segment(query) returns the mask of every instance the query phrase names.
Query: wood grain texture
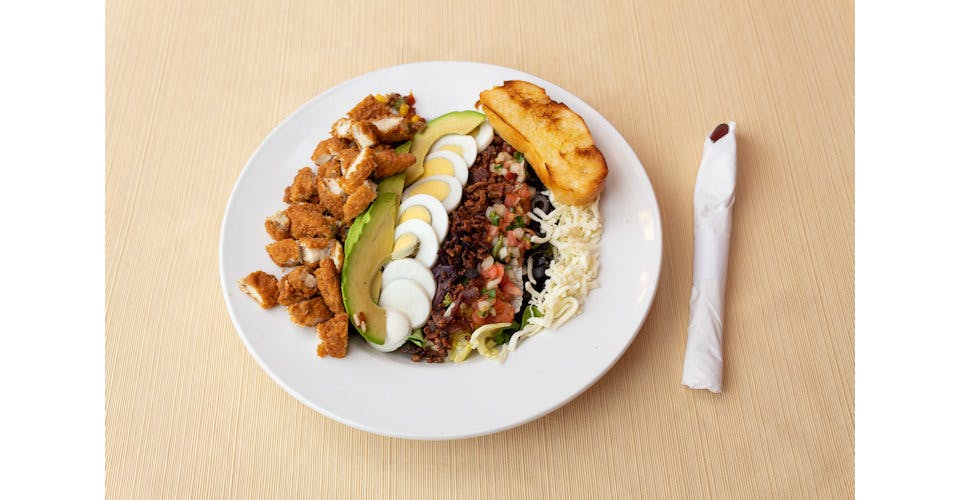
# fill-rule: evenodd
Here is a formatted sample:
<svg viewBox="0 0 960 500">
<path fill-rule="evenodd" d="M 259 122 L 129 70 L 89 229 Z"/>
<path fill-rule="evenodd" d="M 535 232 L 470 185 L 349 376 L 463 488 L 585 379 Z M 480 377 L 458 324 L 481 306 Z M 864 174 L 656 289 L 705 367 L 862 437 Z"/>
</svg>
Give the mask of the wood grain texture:
<svg viewBox="0 0 960 500">
<path fill-rule="evenodd" d="M 107 488 L 109 498 L 413 498 L 626 498 L 845 498 L 853 493 L 853 411 L 854 38 L 852 1 L 570 2 L 559 8 L 552 2 L 387 2 L 111 0 L 107 4 L 106 338 Z M 514 67 L 550 80 L 588 101 L 623 133 L 643 161 L 661 203 L 665 241 L 663 271 L 654 307 L 636 342 L 600 382 L 568 405 L 533 423 L 496 435 L 455 442 L 410 442 L 371 435 L 336 423 L 295 402 L 256 365 L 232 327 L 221 296 L 218 275 L 218 227 L 232 185 L 251 152 L 281 119 L 314 95 L 346 79 L 388 65 L 434 59 L 474 60 Z M 719 396 L 680 387 L 691 275 L 693 187 L 703 138 L 720 120 L 737 120 L 740 168 L 728 292 L 725 392 Z"/>
</svg>

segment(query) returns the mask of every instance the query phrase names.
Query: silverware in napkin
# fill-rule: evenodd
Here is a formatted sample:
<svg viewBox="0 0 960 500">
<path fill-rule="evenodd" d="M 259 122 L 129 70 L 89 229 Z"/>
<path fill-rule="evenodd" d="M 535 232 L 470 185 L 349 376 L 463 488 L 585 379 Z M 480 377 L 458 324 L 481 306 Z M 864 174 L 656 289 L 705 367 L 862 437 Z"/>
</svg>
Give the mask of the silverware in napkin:
<svg viewBox="0 0 960 500">
<path fill-rule="evenodd" d="M 693 281 L 690 302 L 689 322 L 682 383 L 693 389 L 707 389 L 717 394 L 721 391 L 723 368 L 723 350 L 722 346 L 725 285 L 727 272 L 732 209 L 736 182 L 736 122 L 720 124 L 705 140 L 702 158 L 694 191 L 694 248 Z"/>
</svg>

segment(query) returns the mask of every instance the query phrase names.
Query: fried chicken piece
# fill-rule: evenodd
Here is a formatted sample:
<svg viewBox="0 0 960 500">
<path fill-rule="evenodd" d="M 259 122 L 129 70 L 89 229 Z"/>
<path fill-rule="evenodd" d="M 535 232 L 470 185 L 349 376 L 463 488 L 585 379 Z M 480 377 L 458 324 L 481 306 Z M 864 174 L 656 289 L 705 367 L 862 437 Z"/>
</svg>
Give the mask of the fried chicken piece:
<svg viewBox="0 0 960 500">
<path fill-rule="evenodd" d="M 315 297 L 320 293 L 317 287 L 316 277 L 312 274 L 312 268 L 307 266 L 299 266 L 290 271 L 280 279 L 278 286 L 279 292 L 277 301 L 279 305 L 289 306 L 308 299 Z"/>
<path fill-rule="evenodd" d="M 312 327 L 331 318 L 333 314 L 326 306 L 322 297 L 317 297 L 293 304 L 287 307 L 287 311 L 291 321 L 299 326 Z"/>
<path fill-rule="evenodd" d="M 360 147 L 365 148 L 377 144 L 378 138 L 377 128 L 366 120 L 354 120 L 347 118 L 341 118 L 336 121 L 332 127 L 330 132 L 332 136 L 339 138 L 352 140 L 357 143 Z"/>
<path fill-rule="evenodd" d="M 416 156 L 412 154 L 398 151 L 392 148 L 385 148 L 374 151 L 374 159 L 376 166 L 373 177 L 378 180 L 395 174 L 405 170 L 416 162 Z"/>
<path fill-rule="evenodd" d="M 333 259 L 339 269 L 342 264 L 344 256 L 343 248 L 340 242 L 332 238 L 303 238 L 298 241 L 303 263 L 307 265 L 317 264 L 325 259 Z"/>
<path fill-rule="evenodd" d="M 338 220 L 342 220 L 344 215 L 343 209 L 346 198 L 346 193 L 340 185 L 339 178 L 339 165 L 338 168 L 338 177 L 334 178 L 328 177 L 317 177 L 318 203 L 328 213 Z"/>
<path fill-rule="evenodd" d="M 378 130 L 370 121 L 354 121 L 351 128 L 353 139 L 361 148 L 367 148 L 377 144 L 378 140 Z"/>
<path fill-rule="evenodd" d="M 240 289 L 258 303 L 261 307 L 265 309 L 273 307 L 277 305 L 279 291 L 277 278 L 261 270 L 258 270 L 248 275 L 243 279 L 238 282 Z M 339 298 L 339 288 L 337 292 Z M 340 307 L 343 307 L 341 303 Z"/>
<path fill-rule="evenodd" d="M 340 273 L 341 265 L 337 265 L 335 261 L 329 257 L 319 262 L 319 267 L 314 271 L 314 275 L 317 281 L 317 287 L 328 308 L 335 313 L 341 313 L 345 312 L 341 292 Z"/>
<path fill-rule="evenodd" d="M 376 131 L 378 142 L 383 143 L 394 143 L 401 142 L 412 139 L 414 135 L 408 119 L 398 115 L 391 115 L 369 121 Z"/>
<path fill-rule="evenodd" d="M 285 195 L 283 199 L 284 203 L 309 202 L 316 202 L 317 197 L 316 184 L 316 175 L 311 167 L 305 167 L 300 169 L 294 178 L 293 183 L 285 189 Z"/>
<path fill-rule="evenodd" d="M 290 221 L 290 235 L 295 238 L 312 237 L 332 237 L 336 232 L 336 220 L 329 216 L 325 215 L 323 208 L 319 204 L 301 203 L 292 205 L 286 209 L 286 214 Z"/>
<path fill-rule="evenodd" d="M 265 247 L 268 254 L 273 261 L 280 267 L 291 267 L 301 265 L 301 257 L 300 248 L 296 240 L 288 238 L 270 244 Z"/>
<path fill-rule="evenodd" d="M 332 159 L 318 167 L 318 176 L 317 174 L 318 181 L 323 178 L 338 178 L 342 175 L 340 163 L 337 159 Z M 352 159 L 359 151 L 359 150 L 350 148 L 341 152 L 341 155 L 349 155 Z"/>
<path fill-rule="evenodd" d="M 317 356 L 324 357 L 328 355 L 335 358 L 342 358 L 346 356 L 348 347 L 348 317 L 346 313 L 337 313 L 330 319 L 317 325 L 317 334 L 319 341 L 317 348 Z"/>
<path fill-rule="evenodd" d="M 330 161 L 340 154 L 341 150 L 342 151 L 351 147 L 351 141 L 347 139 L 335 137 L 331 137 L 320 142 L 316 147 L 311 158 L 315 165 L 320 166 Z"/>
<path fill-rule="evenodd" d="M 379 101 L 372 95 L 368 95 L 362 100 L 352 109 L 346 115 L 353 120 L 371 120 L 391 115 L 392 111 L 388 105 Z"/>
<path fill-rule="evenodd" d="M 376 167 L 373 150 L 369 148 L 363 148 L 357 156 L 349 163 L 340 163 L 343 170 L 343 176 L 340 181 L 340 185 L 347 194 L 352 194 L 360 188 L 363 184 L 373 173 Z"/>
<path fill-rule="evenodd" d="M 282 209 L 266 219 L 264 224 L 266 231 L 271 238 L 277 241 L 290 238 L 290 221 L 285 212 Z"/>
<path fill-rule="evenodd" d="M 352 120 L 348 118 L 341 118 L 336 120 L 331 127 L 330 135 L 335 138 L 340 138 L 349 140 L 353 139 L 351 128 Z"/>
<path fill-rule="evenodd" d="M 343 220 L 348 222 L 351 221 L 363 212 L 374 200 L 377 197 L 376 186 L 373 182 L 367 180 L 352 194 L 347 197 L 343 209 Z"/>
</svg>

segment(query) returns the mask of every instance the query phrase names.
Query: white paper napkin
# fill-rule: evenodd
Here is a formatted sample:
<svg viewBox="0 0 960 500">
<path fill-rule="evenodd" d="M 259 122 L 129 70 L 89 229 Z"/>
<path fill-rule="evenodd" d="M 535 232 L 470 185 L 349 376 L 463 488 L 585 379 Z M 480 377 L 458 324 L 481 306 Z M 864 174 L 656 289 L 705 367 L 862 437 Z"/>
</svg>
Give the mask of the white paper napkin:
<svg viewBox="0 0 960 500">
<path fill-rule="evenodd" d="M 694 193 L 694 247 L 693 284 L 691 294 L 688 333 L 682 383 L 692 389 L 707 389 L 715 393 L 721 392 L 723 369 L 723 350 L 722 346 L 723 328 L 724 296 L 728 260 L 731 217 L 736 180 L 736 155 L 735 122 L 728 122 L 728 132 L 714 142 L 710 138 L 720 134 L 722 125 L 706 138 Z"/>
</svg>

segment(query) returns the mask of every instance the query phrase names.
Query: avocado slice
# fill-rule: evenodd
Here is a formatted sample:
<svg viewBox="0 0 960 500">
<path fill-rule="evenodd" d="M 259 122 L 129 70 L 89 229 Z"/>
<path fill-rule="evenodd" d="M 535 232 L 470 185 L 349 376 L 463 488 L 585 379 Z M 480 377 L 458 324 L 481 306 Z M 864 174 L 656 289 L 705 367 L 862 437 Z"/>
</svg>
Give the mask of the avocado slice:
<svg viewBox="0 0 960 500">
<path fill-rule="evenodd" d="M 484 114 L 476 111 L 468 110 L 448 113 L 429 121 L 425 129 L 414 137 L 409 152 L 416 156 L 417 161 L 405 171 L 405 184 L 408 185 L 415 181 L 423 173 L 423 162 L 433 143 L 443 135 L 452 134 L 467 134 L 483 123 L 486 118 Z"/>
<path fill-rule="evenodd" d="M 367 210 L 353 222 L 344 244 L 344 260 L 341 279 L 341 288 L 344 305 L 351 322 L 365 339 L 376 344 L 382 345 L 386 337 L 386 312 L 378 306 L 373 297 L 374 293 L 380 291 L 373 289 L 375 278 L 389 258 L 393 246 L 399 196 L 393 193 L 383 193 L 377 197 Z"/>
<path fill-rule="evenodd" d="M 405 174 L 402 172 L 382 179 L 377 186 L 377 191 L 378 195 L 382 195 L 386 193 L 390 193 L 396 195 L 398 198 L 398 203 L 404 186 L 404 180 Z"/>
</svg>

